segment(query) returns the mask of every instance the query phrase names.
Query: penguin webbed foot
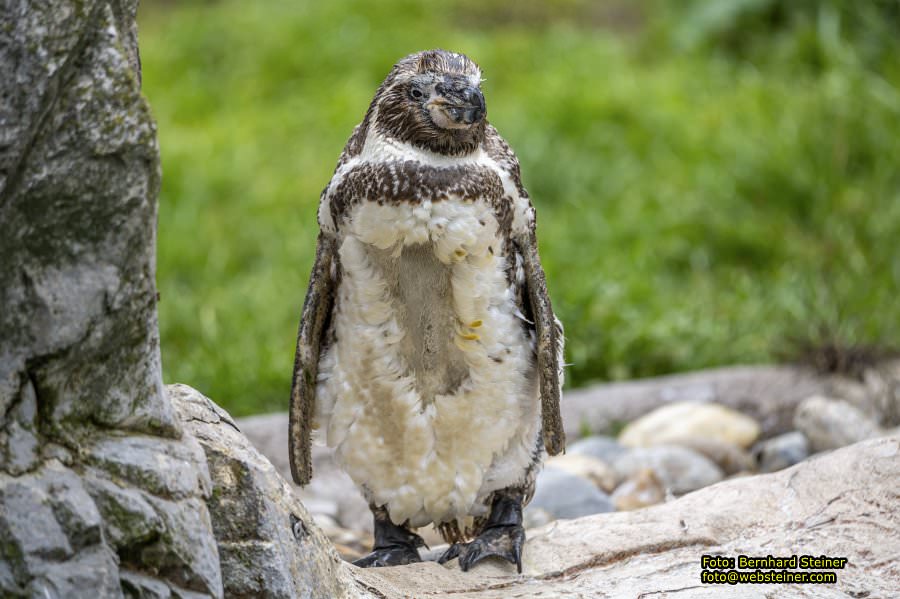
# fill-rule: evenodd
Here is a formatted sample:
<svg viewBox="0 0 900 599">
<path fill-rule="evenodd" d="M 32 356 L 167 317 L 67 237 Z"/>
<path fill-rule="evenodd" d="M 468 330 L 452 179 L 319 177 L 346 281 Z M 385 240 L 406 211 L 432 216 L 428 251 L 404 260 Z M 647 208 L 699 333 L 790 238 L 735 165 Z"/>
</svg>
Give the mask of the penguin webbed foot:
<svg viewBox="0 0 900 599">
<path fill-rule="evenodd" d="M 459 558 L 460 568 L 465 571 L 484 559 L 491 556 L 499 557 L 515 565 L 520 575 L 522 571 L 521 555 L 525 539 L 525 531 L 521 525 L 515 524 L 487 528 L 475 539 L 468 543 L 455 543 L 438 559 L 438 563 L 442 564 L 455 558 Z"/>
<path fill-rule="evenodd" d="M 377 548 L 368 555 L 353 562 L 353 565 L 364 568 L 373 567 L 383 567 L 404 565 L 421 562 L 421 559 L 416 548 L 408 545 L 398 545 L 387 547 Z"/>
<path fill-rule="evenodd" d="M 370 554 L 353 562 L 357 567 L 380 567 L 404 565 L 421 562 L 418 551 L 418 547 L 427 546 L 422 537 L 408 529 L 406 525 L 398 526 L 391 521 L 385 508 L 381 507 L 370 506 L 374 517 L 374 536 L 375 540 L 374 549 Z"/>
<path fill-rule="evenodd" d="M 521 554 L 525 539 L 525 533 L 522 523 L 522 507 L 524 496 L 522 489 L 514 487 L 495 492 L 490 514 L 484 529 L 475 539 L 468 543 L 453 543 L 437 562 L 441 564 L 458 557 L 461 570 L 466 571 L 486 557 L 496 556 L 516 565 L 518 573 L 522 572 Z"/>
</svg>

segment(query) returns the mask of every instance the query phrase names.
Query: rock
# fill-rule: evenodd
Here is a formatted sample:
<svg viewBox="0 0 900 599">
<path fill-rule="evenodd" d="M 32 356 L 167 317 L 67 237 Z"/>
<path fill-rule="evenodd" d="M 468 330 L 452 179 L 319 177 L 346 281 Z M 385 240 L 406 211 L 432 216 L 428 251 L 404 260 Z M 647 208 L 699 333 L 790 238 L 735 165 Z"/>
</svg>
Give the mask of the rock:
<svg viewBox="0 0 900 599">
<path fill-rule="evenodd" d="M 334 551 L 310 540 L 321 534 L 299 504 L 282 486 L 284 505 L 276 509 L 271 479 L 229 451 L 210 459 L 219 469 L 215 496 L 206 452 L 181 424 L 162 385 L 155 289 L 155 223 L 160 174 L 155 125 L 141 91 L 135 20 L 138 0 L 24 0 L 3 3 L 0 35 L 0 359 L 0 597 L 223 597 L 223 570 L 227 588 L 245 589 L 248 596 L 308 597 L 356 597 L 360 594 L 342 571 L 316 566 L 337 561 Z M 231 531 L 230 525 L 246 533 L 247 544 L 218 544 L 214 532 Z M 196 411 L 226 428 L 231 418 L 207 402 Z M 237 452 L 249 445 L 238 433 L 230 442 Z M 224 471 L 239 478 L 234 486 L 222 485 Z M 215 507 L 213 520 L 206 502 Z"/>
<path fill-rule="evenodd" d="M 58 597 L 80 596 L 87 588 L 102 596 L 115 596 L 119 589 L 115 554 L 102 543 L 100 515 L 77 475 L 59 462 L 50 461 L 33 473 L 18 477 L 0 474 L 0 530 L 3 538 L 2 555 L 7 575 L 0 578 L 4 597 L 16 595 Z"/>
<path fill-rule="evenodd" d="M 753 455 L 757 463 L 757 467 L 760 472 L 774 472 L 789 467 L 805 460 L 809 455 L 809 447 L 807 439 L 802 433 L 794 431 L 758 443 L 752 450 Z"/>
<path fill-rule="evenodd" d="M 594 433 L 611 433 L 623 423 L 630 422 L 662 406 L 678 402 L 714 403 L 731 408 L 750 417 L 760 425 L 762 437 L 767 438 L 793 429 L 793 417 L 796 406 L 809 395 L 823 393 L 828 386 L 829 377 L 816 373 L 812 368 L 789 366 L 734 366 L 631 381 L 603 384 L 567 391 L 562 398 L 561 409 L 567 439 L 571 442 L 581 436 L 585 428 Z"/>
<path fill-rule="evenodd" d="M 0 108 L 0 257 L 0 307 L 0 413 L 34 392 L 42 405 L 42 430 L 69 430 L 83 422 L 174 437 L 179 433 L 169 403 L 163 398 L 156 310 L 154 226 L 160 175 L 155 126 L 132 67 L 137 53 L 127 15 L 133 14 L 138 0 L 91 2 L 25 0 L 5 5 L 0 41 L 0 81 L 7 82 Z"/>
<path fill-rule="evenodd" d="M 88 459 L 91 463 L 115 476 L 129 481 L 157 495 L 176 499 L 200 495 L 207 497 L 211 490 L 211 483 L 203 451 L 193 437 L 187 436 L 176 442 L 143 435 L 102 438 L 89 449 Z"/>
<path fill-rule="evenodd" d="M 615 462 L 614 467 L 622 478 L 630 478 L 646 468 L 652 470 L 672 493 L 679 495 L 719 482 L 724 476 L 722 470 L 706 457 L 684 447 L 673 445 L 660 445 L 646 448 L 635 448 L 624 454 Z"/>
<path fill-rule="evenodd" d="M 543 510 L 554 519 L 563 518 L 567 519 L 576 518 L 587 515 L 612 511 L 614 507 L 606 494 L 599 490 L 595 484 L 583 478 L 552 467 L 546 467 L 538 474 L 534 496 L 526 509 L 526 513 L 539 509 Z"/>
<path fill-rule="evenodd" d="M 156 579 L 139 573 L 126 570 L 120 570 L 120 576 L 121 588 L 126 597 L 131 597 L 139 599 L 168 599 L 172 596 L 170 587 L 166 584 Z"/>
<path fill-rule="evenodd" d="M 709 438 L 696 438 L 677 442 L 678 445 L 692 450 L 705 456 L 718 466 L 726 476 L 755 470 L 756 464 L 750 454 L 742 448 L 727 442 Z"/>
<path fill-rule="evenodd" d="M 543 466 L 568 473 L 590 481 L 606 493 L 612 492 L 621 480 L 619 473 L 605 462 L 588 455 L 567 453 L 552 457 L 545 461 Z"/>
<path fill-rule="evenodd" d="M 257 451 L 224 411 L 198 392 L 184 385 L 170 385 L 167 389 L 172 403 L 182 419 L 184 428 L 197 439 L 206 455 L 213 486 L 209 509 L 220 561 L 225 596 L 253 596 L 326 598 L 351 596 L 352 582 L 343 568 L 339 556 L 285 480 L 281 478 L 271 463 Z"/>
<path fill-rule="evenodd" d="M 785 471 L 730 480 L 670 502 L 640 510 L 597 515 L 568 521 L 557 521 L 530 531 L 523 553 L 524 575 L 517 575 L 514 566 L 500 561 L 487 562 L 463 574 L 455 562 L 444 566 L 429 562 L 398 568 L 351 569 L 360 586 L 376 590 L 385 599 L 423 596 L 422 589 L 428 589 L 429 595 L 493 599 L 505 597 L 715 597 L 728 596 L 806 599 L 833 597 L 893 597 L 900 586 L 900 573 L 891 557 L 900 553 L 900 515 L 896 482 L 900 477 L 900 436 L 863 442 L 804 462 Z M 837 581 L 834 585 L 750 585 L 734 587 L 699 582 L 701 554 L 735 557 L 739 555 L 764 556 L 774 554 L 806 554 L 848 557 L 848 568 L 836 571 Z"/>
<path fill-rule="evenodd" d="M 210 515 L 202 498 L 192 498 L 179 501 L 170 501 L 148 494 L 147 498 L 162 521 L 163 529 L 158 538 L 142 546 L 137 554 L 129 554 L 130 559 L 125 560 L 130 566 L 147 568 L 159 573 L 167 580 L 185 588 L 216 596 L 222 592 L 225 563 L 217 551 L 215 540 L 209 533 L 211 528 Z"/>
<path fill-rule="evenodd" d="M 833 375 L 829 378 L 827 387 L 823 395 L 830 398 L 846 400 L 881 426 L 888 427 L 900 425 L 900 359 L 894 357 L 873 364 L 863 369 L 859 378 L 840 375 Z"/>
<path fill-rule="evenodd" d="M 651 412 L 628 424 L 619 436 L 620 444 L 629 447 L 645 447 L 653 445 L 677 443 L 697 439 L 708 439 L 747 448 L 756 440 L 760 433 L 760 427 L 754 420 L 731 409 L 714 403 L 680 402 L 666 405 Z"/>
<path fill-rule="evenodd" d="M 337 513 L 334 517 L 343 528 L 372 534 L 372 517 L 367 503 L 348 475 L 335 463 L 333 449 L 315 443 L 312 448 L 313 477 L 310 483 L 304 487 L 295 487 L 298 496 L 311 511 L 326 506 L 337 505 Z M 288 418 L 286 412 L 239 418 L 237 424 L 254 446 L 273 464 L 284 479 L 290 482 L 292 478 L 286 448 L 288 444 Z"/>
<path fill-rule="evenodd" d="M 624 511 L 637 509 L 663 502 L 666 497 L 665 487 L 652 469 L 642 469 L 635 473 L 613 491 L 611 498 L 617 510 Z"/>
<path fill-rule="evenodd" d="M 796 428 L 805 435 L 813 452 L 818 452 L 841 447 L 866 439 L 877 436 L 883 432 L 876 422 L 847 401 L 831 399 L 821 396 L 814 396 L 806 399 L 798 406 L 794 421 Z"/>
<path fill-rule="evenodd" d="M 104 522 L 104 531 L 108 540 L 118 549 L 142 544 L 161 534 L 164 528 L 162 520 L 140 491 L 133 488 L 121 487 L 95 471 L 86 476 L 88 490 L 95 502 Z"/>
<path fill-rule="evenodd" d="M 566 454 L 583 455 L 587 455 L 603 461 L 608 464 L 612 464 L 621 455 L 629 450 L 623 446 L 615 439 L 611 437 L 600 435 L 596 435 L 575 441 L 566 447 Z"/>
</svg>

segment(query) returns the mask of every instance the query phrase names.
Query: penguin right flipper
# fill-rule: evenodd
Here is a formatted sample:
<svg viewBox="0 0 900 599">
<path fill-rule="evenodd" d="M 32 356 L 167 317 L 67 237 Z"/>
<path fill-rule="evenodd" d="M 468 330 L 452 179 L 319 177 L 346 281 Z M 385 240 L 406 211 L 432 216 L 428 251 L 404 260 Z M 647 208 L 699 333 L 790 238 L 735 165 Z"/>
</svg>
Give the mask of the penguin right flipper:
<svg viewBox="0 0 900 599">
<path fill-rule="evenodd" d="M 292 477 L 297 484 L 304 485 L 309 482 L 312 474 L 311 455 L 311 432 L 314 415 L 316 385 L 319 357 L 324 346 L 334 305 L 337 284 L 338 260 L 336 243 L 333 237 L 320 232 L 317 242 L 316 255 L 302 312 L 298 334 L 289 413 L 289 454 Z"/>
<path fill-rule="evenodd" d="M 533 319 L 536 336 L 536 351 L 542 411 L 542 436 L 547 453 L 552 456 L 563 452 L 565 447 L 565 435 L 560 410 L 560 401 L 562 393 L 563 353 L 564 336 L 561 323 L 554 315 L 546 285 L 545 275 L 540 262 L 535 231 L 533 224 L 528 232 L 517 244 L 521 253 L 525 288 L 525 300 L 528 312 Z"/>
</svg>

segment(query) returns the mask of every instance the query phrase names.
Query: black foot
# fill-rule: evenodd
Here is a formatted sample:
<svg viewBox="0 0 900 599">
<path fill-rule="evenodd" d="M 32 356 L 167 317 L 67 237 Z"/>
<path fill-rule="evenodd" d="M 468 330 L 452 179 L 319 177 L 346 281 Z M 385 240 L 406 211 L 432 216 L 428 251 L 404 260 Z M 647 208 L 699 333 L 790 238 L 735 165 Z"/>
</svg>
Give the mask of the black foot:
<svg viewBox="0 0 900 599">
<path fill-rule="evenodd" d="M 403 565 L 422 562 L 417 549 L 422 546 L 427 546 L 422 538 L 404 526 L 398 526 L 391 521 L 386 510 L 382 507 L 370 506 L 374 517 L 374 532 L 375 542 L 373 552 L 368 555 L 353 562 L 357 567 L 379 567 Z"/>
<path fill-rule="evenodd" d="M 525 539 L 525 533 L 522 524 L 522 512 L 523 494 L 520 488 L 508 488 L 496 493 L 488 520 L 484 529 L 479 536 L 469 543 L 454 543 L 437 561 L 441 564 L 458 557 L 461 570 L 466 571 L 484 558 L 491 556 L 500 557 L 516 565 L 518 573 L 522 572 L 521 554 Z"/>
<path fill-rule="evenodd" d="M 405 565 L 420 562 L 421 560 L 417 550 L 409 546 L 396 546 L 376 549 L 368 555 L 353 562 L 355 566 L 366 568 L 371 567 L 379 567 Z"/>
<path fill-rule="evenodd" d="M 458 557 L 460 566 L 463 571 L 467 571 L 477 563 L 489 556 L 498 556 L 517 566 L 518 574 L 522 572 L 521 554 L 525 539 L 524 529 L 519 525 L 508 525 L 489 528 L 471 542 L 464 544 L 454 544 L 439 558 L 438 563 L 444 563 Z"/>
</svg>

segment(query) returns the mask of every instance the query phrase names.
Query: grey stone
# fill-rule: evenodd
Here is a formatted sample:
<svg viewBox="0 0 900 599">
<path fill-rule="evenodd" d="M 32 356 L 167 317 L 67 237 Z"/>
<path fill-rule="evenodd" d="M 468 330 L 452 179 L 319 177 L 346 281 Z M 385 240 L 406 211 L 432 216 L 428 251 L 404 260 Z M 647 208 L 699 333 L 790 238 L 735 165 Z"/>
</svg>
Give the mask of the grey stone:
<svg viewBox="0 0 900 599">
<path fill-rule="evenodd" d="M 268 460 L 256 450 L 221 409 L 200 393 L 183 385 L 168 386 L 172 403 L 182 418 L 185 429 L 197 438 L 206 453 L 213 485 L 209 508 L 222 565 L 225 596 L 330 598 L 356 596 L 357 592 L 337 553 L 287 483 Z"/>
<path fill-rule="evenodd" d="M 136 0 L 25 0 L 0 3 L 0 281 L 0 486 L 3 509 L 0 519 L 0 595 L 52 597 L 120 597 L 119 564 L 159 556 L 134 566 L 158 581 L 143 587 L 162 589 L 160 576 L 211 596 L 222 597 L 218 556 L 204 499 L 211 490 L 205 455 L 195 440 L 185 436 L 162 386 L 156 309 L 155 246 L 156 199 L 160 174 L 154 122 L 140 92 L 135 22 Z"/>
<path fill-rule="evenodd" d="M 119 573 L 120 584 L 124 597 L 131 599 L 168 599 L 172 596 L 169 586 L 163 582 L 137 572 L 121 569 Z"/>
<path fill-rule="evenodd" d="M 220 547 L 220 556 L 222 567 L 224 586 L 229 596 L 267 597 L 288 598 L 297 596 L 283 550 L 270 542 L 257 542 L 249 545 L 234 543 L 223 543 Z"/>
<path fill-rule="evenodd" d="M 629 450 L 612 437 L 600 435 L 594 435 L 576 441 L 567 446 L 566 453 L 588 455 L 601 460 L 609 464 L 614 463 L 617 458 Z"/>
<path fill-rule="evenodd" d="M 611 465 L 604 461 L 585 454 L 566 453 L 547 458 L 544 462 L 544 467 L 563 471 L 577 476 L 592 483 L 605 493 L 611 493 L 621 481 L 619 474 Z"/>
<path fill-rule="evenodd" d="M 837 448 L 877 436 L 883 432 L 875 421 L 849 402 L 818 396 L 812 396 L 803 401 L 797 408 L 794 419 L 795 428 L 805 435 L 813 452 L 818 452 Z"/>
<path fill-rule="evenodd" d="M 23 474 L 37 465 L 39 458 L 39 442 L 36 429 L 36 397 L 33 386 L 28 382 L 22 387 L 19 402 L 7 412 L 7 421 L 4 428 L 0 429 L 0 446 L 6 471 L 13 475 Z"/>
<path fill-rule="evenodd" d="M 571 441 L 582 435 L 585 428 L 594 433 L 611 433 L 624 423 L 630 422 L 662 406 L 681 401 L 714 402 L 734 409 L 754 419 L 760 426 L 764 439 L 793 429 L 793 416 L 795 408 L 802 400 L 827 388 L 828 378 L 806 367 L 761 365 L 757 366 L 733 366 L 631 381 L 601 384 L 567 391 L 560 405 L 567 438 Z"/>
<path fill-rule="evenodd" d="M 694 451 L 708 458 L 720 468 L 726 476 L 744 472 L 749 472 L 755 470 L 755 463 L 749 452 L 734 444 L 711 438 L 682 439 L 673 443 Z"/>
<path fill-rule="evenodd" d="M 164 528 L 162 520 L 155 510 L 144 498 L 144 493 L 134 488 L 122 487 L 115 483 L 106 479 L 98 472 L 91 472 L 86 478 L 88 491 L 94 499 L 103 520 L 104 531 L 108 540 L 117 548 L 125 548 L 145 543 L 160 534 Z"/>
<path fill-rule="evenodd" d="M 4 509 L 0 514 L 0 524 L 5 542 L 4 549 L 4 556 L 12 564 L 14 571 L 23 578 L 29 569 L 28 564 L 45 559 L 57 561 L 65 560 L 73 555 L 72 547 L 64 530 L 57 521 L 49 498 L 43 485 L 36 481 L 34 476 L 15 478 L 0 475 L 0 498 Z"/>
<path fill-rule="evenodd" d="M 721 481 L 724 475 L 721 469 L 705 456 L 684 447 L 673 445 L 660 445 L 646 448 L 634 448 L 619 457 L 613 465 L 623 478 L 630 478 L 643 469 L 651 469 L 672 493 L 680 495 Z"/>
<path fill-rule="evenodd" d="M 177 441 L 142 435 L 131 435 L 102 438 L 93 444 L 88 451 L 88 458 L 91 463 L 115 476 L 120 477 L 155 494 L 176 499 L 198 495 L 207 497 L 211 490 L 211 483 L 204 454 L 196 440 L 188 435 Z"/>
<path fill-rule="evenodd" d="M 542 510 L 555 519 L 569 519 L 594 514 L 612 511 L 615 509 L 608 496 L 604 493 L 592 482 L 583 478 L 552 467 L 546 467 L 538 474 L 534 496 L 525 511 Z"/>
<path fill-rule="evenodd" d="M 150 567 L 167 580 L 187 589 L 218 597 L 222 596 L 223 590 L 219 558 L 207 507 L 201 498 L 191 498 L 175 502 L 147 495 L 147 499 L 162 521 L 162 530 L 157 540 L 151 543 L 138 546 L 124 554 L 122 562 L 135 567 Z"/>
<path fill-rule="evenodd" d="M 204 593 L 200 593 L 188 590 L 172 585 L 169 586 L 172 598 L 173 599 L 210 599 L 210 595 Z"/>
<path fill-rule="evenodd" d="M 751 450 L 757 463 L 757 467 L 760 472 L 774 472 L 794 465 L 806 459 L 809 455 L 809 445 L 807 439 L 801 432 L 793 431 L 759 443 Z"/>
<path fill-rule="evenodd" d="M 101 518 L 92 499 L 85 489 L 79 476 L 58 462 L 51 461 L 43 469 L 38 484 L 42 485 L 52 506 L 55 518 L 65 532 L 74 551 L 78 552 L 88 546 L 98 544 L 102 542 Z"/>
<path fill-rule="evenodd" d="M 26 0 L 5 6 L 0 45 L 0 77 L 4 91 L 0 114 L 0 280 L 11 283 L 0 286 L 0 394 L 0 405 L 8 406 L 22 400 L 23 389 L 32 384 L 47 419 L 41 429 L 56 435 L 74 435 L 80 422 L 173 435 L 177 434 L 177 423 L 162 393 L 154 281 L 154 228 L 159 172 L 155 127 L 129 60 L 137 54 L 128 30 L 122 37 L 116 13 L 132 13 L 137 0 L 36 2 Z"/>
<path fill-rule="evenodd" d="M 32 577 L 27 586 L 27 596 L 56 599 L 95 599 L 99 597 L 122 597 L 117 570 L 116 556 L 109 548 L 101 544 L 80 550 L 70 559 L 60 563 L 45 561 L 31 570 Z"/>
</svg>

